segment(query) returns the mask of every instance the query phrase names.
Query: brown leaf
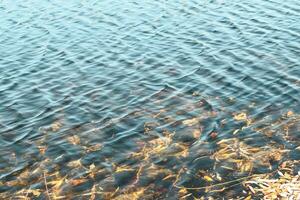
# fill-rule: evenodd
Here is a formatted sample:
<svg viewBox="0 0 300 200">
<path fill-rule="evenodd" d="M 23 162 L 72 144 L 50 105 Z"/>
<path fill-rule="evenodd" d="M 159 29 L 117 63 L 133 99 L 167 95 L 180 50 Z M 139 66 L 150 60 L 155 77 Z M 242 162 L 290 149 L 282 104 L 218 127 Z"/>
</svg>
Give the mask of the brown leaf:
<svg viewBox="0 0 300 200">
<path fill-rule="evenodd" d="M 82 178 L 78 179 L 74 179 L 69 181 L 69 182 L 72 186 L 76 186 L 81 184 L 87 182 L 88 179 Z"/>
<path fill-rule="evenodd" d="M 210 134 L 210 138 L 215 139 L 218 135 L 218 133 L 217 132 L 213 132 Z"/>
<path fill-rule="evenodd" d="M 198 139 L 199 137 L 200 139 L 201 133 L 202 132 L 198 129 L 197 129 L 193 131 L 193 137 Z"/>
<path fill-rule="evenodd" d="M 39 151 L 41 155 L 44 155 L 47 149 L 47 147 L 45 146 L 38 146 Z"/>
</svg>

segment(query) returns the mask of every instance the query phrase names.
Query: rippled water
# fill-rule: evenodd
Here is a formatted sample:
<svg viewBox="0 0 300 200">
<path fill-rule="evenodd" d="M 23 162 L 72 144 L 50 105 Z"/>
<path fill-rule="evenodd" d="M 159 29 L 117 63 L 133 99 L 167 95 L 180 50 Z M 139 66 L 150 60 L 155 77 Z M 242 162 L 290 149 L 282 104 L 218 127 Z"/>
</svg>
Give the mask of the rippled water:
<svg viewBox="0 0 300 200">
<path fill-rule="evenodd" d="M 293 152 L 300 137 L 297 124 L 289 133 L 292 139 L 288 140 L 280 135 L 280 131 L 286 122 L 267 127 L 289 110 L 299 114 L 300 84 L 300 3 L 296 0 L 269 0 L 161 1 L 110 1 L 78 0 L 68 1 L 50 0 L 46 1 L 22 0 L 11 1 L 0 0 L 0 191 L 9 196 L 23 189 L 40 189 L 44 191 L 38 198 L 46 198 L 44 180 L 48 182 L 49 192 L 55 192 L 50 182 L 54 180 L 51 174 L 64 179 L 59 193 L 66 198 L 89 198 L 83 194 L 95 185 L 102 192 L 97 198 L 105 198 L 104 192 L 128 191 L 137 188 L 147 188 L 148 193 L 141 199 L 179 199 L 178 186 L 197 187 L 208 185 L 196 173 L 217 172 L 226 181 L 242 176 L 234 170 L 221 168 L 211 156 L 218 150 L 218 142 L 223 139 L 236 138 L 250 145 L 262 147 L 270 145 L 287 148 Z M 209 195 L 232 197 L 243 195 L 241 187 L 236 186 Z M 233 119 L 235 113 L 247 113 L 248 118 L 255 122 L 251 127 Z M 262 127 L 266 127 L 278 133 L 269 138 L 257 130 Z M 205 196 L 208 191 L 190 190 L 195 197 Z M 254 167 L 253 173 L 260 173 L 270 170 Z M 137 154 L 148 148 L 147 157 Z M 93 177 L 85 171 L 98 170 Z M 83 180 L 82 184 L 71 184 L 73 180 Z M 232 134 L 236 129 L 241 129 L 238 134 Z"/>
</svg>

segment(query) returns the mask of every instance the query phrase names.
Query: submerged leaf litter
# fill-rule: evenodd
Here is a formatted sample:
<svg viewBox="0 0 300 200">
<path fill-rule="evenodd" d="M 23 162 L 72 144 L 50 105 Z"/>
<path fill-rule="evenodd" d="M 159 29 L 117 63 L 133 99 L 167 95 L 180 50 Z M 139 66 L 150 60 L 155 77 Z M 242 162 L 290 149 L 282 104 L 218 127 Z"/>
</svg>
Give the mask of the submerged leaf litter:
<svg viewBox="0 0 300 200">
<path fill-rule="evenodd" d="M 253 118 L 246 110 L 231 113 L 229 117 L 220 120 L 223 127 L 229 120 L 240 125 L 228 131 L 229 135 L 225 135 L 214 129 L 208 134 L 204 135 L 205 126 L 203 121 L 219 117 L 220 111 L 215 111 L 202 109 L 199 115 L 177 121 L 171 116 L 167 116 L 168 110 L 163 109 L 151 114 L 151 120 L 144 123 L 142 138 L 134 138 L 135 148 L 123 153 L 124 160 L 117 161 L 112 154 L 100 162 L 88 162 L 82 157 L 103 151 L 106 144 L 89 141 L 74 132 L 63 138 L 68 144 L 79 149 L 83 156 L 67 160 L 62 164 L 58 161 L 65 158 L 63 154 L 55 158 L 48 156 L 49 146 L 47 139 L 50 135 L 59 134 L 64 126 L 63 121 L 55 121 L 46 128 L 41 129 L 44 136 L 35 142 L 40 157 L 35 163 L 20 170 L 16 170 L 0 183 L 0 188 L 7 191 L 0 193 L 1 200 L 14 196 L 14 199 L 67 199 L 80 198 L 93 200 L 98 199 L 163 199 L 167 198 L 188 199 L 219 199 L 225 197 L 229 199 L 300 199 L 300 179 L 299 174 L 300 164 L 299 160 L 300 144 L 293 130 L 297 127 L 300 120 L 300 116 L 290 110 L 283 112 L 277 119 L 261 118 Z M 183 140 L 171 127 L 175 124 L 183 127 L 187 135 Z M 265 144 L 261 145 L 257 143 L 255 137 L 262 138 Z M 2 173 L 13 171 L 13 167 L 2 169 Z M 246 131 L 256 132 L 254 136 L 247 136 Z M 133 116 L 142 116 L 144 112 L 136 112 Z M 18 163 L 17 159 L 12 156 L 10 161 Z M 164 123 L 166 128 L 157 130 L 157 126 L 162 128 Z"/>
</svg>

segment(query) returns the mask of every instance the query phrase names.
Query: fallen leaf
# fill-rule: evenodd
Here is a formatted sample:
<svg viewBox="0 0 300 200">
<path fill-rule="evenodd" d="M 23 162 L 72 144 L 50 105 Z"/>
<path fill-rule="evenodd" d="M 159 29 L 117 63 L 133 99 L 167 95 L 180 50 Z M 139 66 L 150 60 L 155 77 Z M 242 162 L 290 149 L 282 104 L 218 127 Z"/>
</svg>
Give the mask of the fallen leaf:
<svg viewBox="0 0 300 200">
<path fill-rule="evenodd" d="M 128 171 L 133 171 L 135 170 L 127 166 L 123 165 L 124 166 L 117 166 L 115 172 L 118 173 Z"/>
<path fill-rule="evenodd" d="M 213 180 L 210 176 L 206 175 L 202 178 L 208 182 L 212 182 Z"/>
<path fill-rule="evenodd" d="M 80 143 L 80 139 L 76 134 L 75 136 L 71 136 L 66 139 L 70 142 L 70 143 L 74 145 L 78 145 Z"/>
<path fill-rule="evenodd" d="M 210 138 L 215 139 L 218 135 L 218 133 L 217 132 L 213 132 L 210 134 Z"/>
<path fill-rule="evenodd" d="M 136 191 L 130 192 L 125 192 L 114 198 L 112 199 L 117 200 L 134 200 L 143 199 L 142 196 L 146 190 L 146 188 L 141 188 Z"/>
<path fill-rule="evenodd" d="M 43 146 L 38 146 L 39 151 L 41 155 L 44 155 L 46 151 L 47 147 Z"/>
<path fill-rule="evenodd" d="M 72 186 L 76 186 L 81 184 L 87 182 L 88 179 L 80 178 L 81 179 L 77 179 L 69 180 L 69 182 Z"/>
<path fill-rule="evenodd" d="M 187 126 L 192 126 L 198 123 L 199 123 L 199 119 L 197 118 L 191 118 L 193 119 L 188 119 L 183 121 L 183 124 Z"/>
<path fill-rule="evenodd" d="M 91 152 L 100 150 L 102 146 L 100 145 L 102 144 L 97 144 L 87 147 L 83 147 L 89 152 Z"/>
<path fill-rule="evenodd" d="M 39 189 L 25 189 L 21 190 L 15 193 L 18 194 L 26 194 L 26 196 L 29 194 L 31 194 L 35 196 L 35 197 L 39 197 L 41 193 Z M 27 199 L 26 197 L 25 199 Z"/>
<path fill-rule="evenodd" d="M 251 200 L 252 198 L 252 196 L 250 195 L 248 196 L 243 200 Z"/>
<path fill-rule="evenodd" d="M 201 131 L 198 129 L 197 129 L 193 131 L 193 137 L 196 138 L 200 138 L 201 134 Z"/>
<path fill-rule="evenodd" d="M 198 91 L 194 91 L 192 95 L 195 96 L 200 96 L 200 93 Z"/>
<path fill-rule="evenodd" d="M 182 196 L 182 195 L 186 195 L 188 192 L 186 188 L 181 188 L 178 193 Z"/>
<path fill-rule="evenodd" d="M 288 117 L 290 117 L 294 115 L 293 111 L 288 111 L 286 115 Z"/>
<path fill-rule="evenodd" d="M 51 128 L 54 133 L 55 132 L 59 130 L 62 126 L 61 122 L 57 121 L 55 122 L 51 125 Z"/>
<path fill-rule="evenodd" d="M 90 170 L 94 170 L 95 168 L 94 162 L 93 164 L 92 164 L 89 166 Z"/>
<path fill-rule="evenodd" d="M 233 133 L 233 135 L 237 134 L 240 130 L 241 129 L 236 129 Z"/>
<path fill-rule="evenodd" d="M 17 180 L 14 180 L 6 182 L 6 185 L 10 187 L 19 186 L 24 186 L 27 184 L 20 182 L 22 181 Z"/>
<path fill-rule="evenodd" d="M 234 119 L 238 121 L 243 121 L 247 120 L 247 114 L 245 113 L 241 113 L 234 115 Z"/>
<path fill-rule="evenodd" d="M 75 168 L 82 167 L 81 159 L 77 159 L 79 160 L 71 161 L 67 164 L 68 167 Z"/>
<path fill-rule="evenodd" d="M 95 194 L 96 192 L 96 187 L 94 184 L 91 190 L 91 195 L 89 199 L 90 200 L 95 200 L 96 196 Z"/>
<path fill-rule="evenodd" d="M 60 188 L 60 187 L 64 182 L 65 178 L 61 178 L 57 180 L 55 180 L 48 182 L 49 185 L 53 185 L 53 188 L 56 189 Z"/>
</svg>

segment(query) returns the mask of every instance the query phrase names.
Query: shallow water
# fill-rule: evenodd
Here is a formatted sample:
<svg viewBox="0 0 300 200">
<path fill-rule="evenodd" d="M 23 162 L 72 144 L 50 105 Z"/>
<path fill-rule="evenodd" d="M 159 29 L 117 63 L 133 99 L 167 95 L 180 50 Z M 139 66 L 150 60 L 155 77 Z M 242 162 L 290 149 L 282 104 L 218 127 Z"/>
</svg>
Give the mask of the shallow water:
<svg viewBox="0 0 300 200">
<path fill-rule="evenodd" d="M 244 143 L 257 147 L 271 146 L 291 151 L 285 158 L 300 159 L 295 149 L 299 144 L 299 125 L 294 122 L 287 138 L 281 134 L 289 120 L 284 117 L 288 111 L 300 114 L 300 2 L 296 0 L 262 0 L 248 1 L 244 0 L 186 1 L 109 1 L 79 0 L 67 1 L 1 0 L 0 6 L 0 192 L 9 196 L 23 189 L 40 189 L 43 193 L 35 198 L 43 199 L 47 196 L 44 181 L 49 182 L 50 195 L 55 192 L 51 184 L 54 179 L 51 174 L 57 173 L 55 178 L 65 178 L 58 193 L 65 198 L 89 198 L 84 193 L 95 186 L 99 192 L 97 198 L 104 199 L 107 192 L 126 192 L 135 188 L 146 188 L 149 199 L 177 199 L 184 193 L 179 187 L 200 187 L 245 176 L 232 167 L 222 168 L 213 156 L 218 149 L 218 143 L 224 139 L 237 138 Z M 206 196 L 225 197 L 243 196 L 241 185 L 235 185 L 217 193 L 200 190 L 189 190 L 195 197 Z M 278 163 L 271 163 L 271 167 L 254 167 L 249 173 L 264 173 L 274 170 Z M 213 181 L 203 178 L 206 173 L 216 173 Z M 246 113 L 246 119 L 238 120 L 233 118 L 239 113 Z M 273 131 L 272 136 L 259 131 L 261 127 Z M 82 180 L 82 184 L 72 184 L 72 180 Z M 95 176 L 90 175 L 95 168 Z M 80 158 L 79 164 L 73 163 Z M 137 155 L 142 152 L 147 155 Z"/>
</svg>

